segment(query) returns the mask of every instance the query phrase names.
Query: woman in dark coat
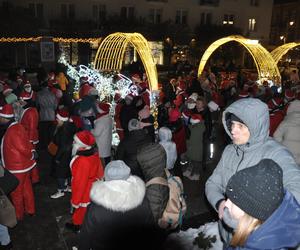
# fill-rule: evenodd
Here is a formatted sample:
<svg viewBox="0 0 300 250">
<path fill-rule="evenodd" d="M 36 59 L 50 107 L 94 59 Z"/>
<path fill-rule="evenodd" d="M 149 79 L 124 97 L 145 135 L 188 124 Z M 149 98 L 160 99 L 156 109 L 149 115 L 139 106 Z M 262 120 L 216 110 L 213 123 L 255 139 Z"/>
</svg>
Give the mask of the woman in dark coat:
<svg viewBox="0 0 300 250">
<path fill-rule="evenodd" d="M 155 177 L 161 177 L 167 179 L 165 170 L 166 166 L 166 154 L 164 148 L 160 144 L 156 143 L 152 143 L 145 146 L 138 152 L 137 159 L 140 165 L 146 184 L 150 180 Z M 169 187 L 159 184 L 153 184 L 148 186 L 146 192 L 146 196 L 149 202 L 154 219 L 157 224 L 160 218 L 161 218 L 169 199 Z"/>
<path fill-rule="evenodd" d="M 130 119 L 128 127 L 129 131 L 126 135 L 125 133 L 125 138 L 121 141 L 117 148 L 116 157 L 116 159 L 121 160 L 122 160 L 130 167 L 132 175 L 136 175 L 142 178 L 144 178 L 138 162 L 137 159 L 137 151 L 143 146 L 149 143 L 152 141 L 151 137 L 147 132 L 147 130 L 141 128 L 141 126 L 140 122 L 136 119 Z"/>
<path fill-rule="evenodd" d="M 119 160 L 110 162 L 106 167 L 104 175 L 105 179 L 94 183 L 90 193 L 91 203 L 88 208 L 83 225 L 79 234 L 79 250 L 112 250 L 129 249 L 133 250 L 142 249 L 159 249 L 158 244 L 156 240 L 158 235 L 156 231 L 152 215 L 145 196 L 145 183 L 137 176 L 130 175 L 130 168 L 122 161 Z"/>
<path fill-rule="evenodd" d="M 63 196 L 65 191 L 70 191 L 70 188 L 68 186 L 68 180 L 71 176 L 70 167 L 73 139 L 74 136 L 77 131 L 77 129 L 74 123 L 69 121 L 68 113 L 64 111 L 59 111 L 56 117 L 58 122 L 53 139 L 53 143 L 57 146 L 57 150 L 56 154 L 53 158 L 53 175 L 56 177 L 58 185 L 58 191 L 50 197 L 53 199 L 59 198 Z"/>
</svg>

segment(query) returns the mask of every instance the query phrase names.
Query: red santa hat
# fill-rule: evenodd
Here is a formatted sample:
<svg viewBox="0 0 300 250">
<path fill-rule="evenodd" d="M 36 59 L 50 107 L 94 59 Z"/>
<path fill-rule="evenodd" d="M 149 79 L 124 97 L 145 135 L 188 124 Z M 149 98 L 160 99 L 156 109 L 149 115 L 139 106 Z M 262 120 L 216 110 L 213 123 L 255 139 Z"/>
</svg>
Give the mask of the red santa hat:
<svg viewBox="0 0 300 250">
<path fill-rule="evenodd" d="M 80 85 L 87 83 L 88 83 L 88 76 L 84 76 L 80 77 L 79 81 L 80 83 Z"/>
<path fill-rule="evenodd" d="M 61 109 L 63 110 L 59 110 L 56 115 L 56 118 L 59 120 L 64 121 L 62 122 L 68 121 L 69 117 L 69 114 L 67 110 Z"/>
<path fill-rule="evenodd" d="M 199 114 L 192 114 L 190 121 L 191 124 L 196 124 L 202 121 L 203 121 L 203 119 L 201 115 Z"/>
<path fill-rule="evenodd" d="M 9 85 L 5 84 L 3 87 L 3 91 L 2 91 L 4 95 L 6 95 L 10 94 L 13 90 Z"/>
<path fill-rule="evenodd" d="M 79 146 L 83 148 L 90 149 L 95 143 L 95 139 L 93 135 L 90 131 L 86 130 L 84 130 L 79 132 L 74 135 L 74 139 L 75 143 L 79 145 Z"/>
<path fill-rule="evenodd" d="M 171 84 L 176 84 L 177 81 L 176 78 L 172 78 L 170 81 Z"/>
<path fill-rule="evenodd" d="M 288 89 L 285 91 L 285 98 L 289 100 L 293 99 L 294 97 L 295 99 L 295 94 L 292 90 Z"/>
<path fill-rule="evenodd" d="M 181 114 L 179 110 L 175 108 L 176 109 L 171 109 L 169 113 L 169 120 L 170 122 L 174 122 L 178 120 L 180 118 Z"/>
<path fill-rule="evenodd" d="M 12 118 L 14 117 L 14 113 L 13 108 L 11 104 L 5 104 L 4 106 L 0 107 L 0 117 L 2 117 L 8 119 Z"/>
<path fill-rule="evenodd" d="M 109 113 L 110 109 L 110 104 L 106 103 L 101 103 L 103 102 L 99 103 L 96 107 L 98 112 L 101 114 Z"/>
<path fill-rule="evenodd" d="M 238 96 L 240 98 L 245 98 L 249 97 L 249 95 L 248 91 L 244 90 L 241 90 Z"/>
</svg>

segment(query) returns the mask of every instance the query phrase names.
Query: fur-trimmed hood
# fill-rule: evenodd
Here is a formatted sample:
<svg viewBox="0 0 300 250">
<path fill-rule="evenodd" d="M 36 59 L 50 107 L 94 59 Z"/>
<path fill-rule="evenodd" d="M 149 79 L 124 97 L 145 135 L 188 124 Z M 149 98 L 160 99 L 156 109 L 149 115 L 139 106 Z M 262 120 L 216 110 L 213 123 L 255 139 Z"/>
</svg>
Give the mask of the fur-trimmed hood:
<svg viewBox="0 0 300 250">
<path fill-rule="evenodd" d="M 139 177 L 135 176 L 130 176 L 127 180 L 99 181 L 95 182 L 92 187 L 90 194 L 90 198 L 95 204 L 100 205 L 104 207 L 113 211 L 121 212 L 125 212 L 135 208 L 142 204 L 145 194 L 145 183 Z"/>
</svg>

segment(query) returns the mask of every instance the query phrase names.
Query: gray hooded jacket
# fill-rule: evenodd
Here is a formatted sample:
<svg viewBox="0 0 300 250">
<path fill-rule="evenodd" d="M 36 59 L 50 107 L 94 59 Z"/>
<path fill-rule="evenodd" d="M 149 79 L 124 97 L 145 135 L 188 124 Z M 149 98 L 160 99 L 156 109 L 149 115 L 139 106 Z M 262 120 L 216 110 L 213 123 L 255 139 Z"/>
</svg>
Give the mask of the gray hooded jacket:
<svg viewBox="0 0 300 250">
<path fill-rule="evenodd" d="M 227 183 L 231 176 L 238 171 L 252 166 L 256 164 L 262 159 L 272 159 L 283 169 L 283 181 L 284 187 L 290 191 L 294 195 L 298 202 L 300 202 L 300 169 L 292 155 L 285 146 L 282 145 L 269 136 L 269 114 L 267 105 L 258 99 L 250 98 L 246 98 L 237 101 L 232 104 L 224 111 L 222 119 L 223 125 L 228 135 L 232 137 L 228 127 L 230 123 L 225 119 L 228 117 L 228 113 L 232 113 L 242 120 L 248 128 L 250 132 L 250 136 L 249 140 L 245 145 L 239 145 L 231 144 L 226 147 L 216 168 L 206 183 L 206 187 L 205 191 L 208 199 L 212 206 L 217 210 L 216 205 L 218 201 L 226 198 L 224 196 Z"/>
</svg>

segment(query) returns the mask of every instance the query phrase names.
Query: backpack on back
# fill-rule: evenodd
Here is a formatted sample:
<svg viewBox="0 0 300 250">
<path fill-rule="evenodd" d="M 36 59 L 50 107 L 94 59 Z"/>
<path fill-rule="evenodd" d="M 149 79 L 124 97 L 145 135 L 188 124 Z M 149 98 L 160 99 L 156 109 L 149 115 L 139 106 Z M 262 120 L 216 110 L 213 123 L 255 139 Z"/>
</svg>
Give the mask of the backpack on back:
<svg viewBox="0 0 300 250">
<path fill-rule="evenodd" d="M 169 187 L 169 199 L 165 209 L 162 216 L 158 221 L 158 225 L 162 228 L 167 229 L 175 229 L 182 224 L 183 218 L 186 212 L 187 207 L 186 202 L 184 198 L 184 194 L 183 185 L 180 177 L 176 176 L 172 176 L 166 168 L 167 180 L 162 177 L 157 177 L 153 178 L 146 183 L 146 187 L 151 185 L 156 184 L 164 185 Z"/>
</svg>

